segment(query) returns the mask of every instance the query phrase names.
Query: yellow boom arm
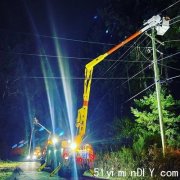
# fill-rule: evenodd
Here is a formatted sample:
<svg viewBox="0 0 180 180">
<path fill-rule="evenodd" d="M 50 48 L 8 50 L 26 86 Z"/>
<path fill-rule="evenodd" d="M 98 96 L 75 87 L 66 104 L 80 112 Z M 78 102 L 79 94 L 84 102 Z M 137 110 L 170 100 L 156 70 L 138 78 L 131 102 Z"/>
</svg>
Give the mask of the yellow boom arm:
<svg viewBox="0 0 180 180">
<path fill-rule="evenodd" d="M 163 27 L 159 25 L 161 21 L 161 19 L 159 15 L 155 16 L 154 16 L 145 23 L 146 26 L 144 28 L 137 32 L 132 35 L 108 51 L 104 54 L 99 56 L 88 63 L 85 67 L 85 77 L 84 84 L 83 101 L 83 105 L 78 111 L 77 119 L 76 122 L 76 126 L 78 130 L 77 136 L 75 138 L 75 143 L 78 145 L 80 145 L 82 141 L 86 131 L 86 126 L 88 110 L 88 105 L 91 87 L 92 77 L 93 73 L 93 69 L 96 65 L 102 61 L 108 56 L 129 42 L 134 39 L 148 29 L 152 27 L 156 27 L 160 28 Z"/>
<path fill-rule="evenodd" d="M 99 56 L 88 63 L 85 68 L 85 76 L 84 85 L 83 102 L 83 106 L 78 110 L 78 114 L 76 124 L 77 129 L 78 127 L 78 133 L 75 139 L 76 144 L 80 145 L 82 141 L 86 131 L 86 126 L 88 110 L 88 106 L 89 98 L 90 94 L 91 86 L 93 71 L 94 66 L 95 66 L 102 61 L 109 55 L 111 54 L 118 49 L 136 37 L 142 33 L 143 32 L 139 31 L 128 38 L 124 41 L 120 43 L 116 46 L 104 54 Z"/>
</svg>

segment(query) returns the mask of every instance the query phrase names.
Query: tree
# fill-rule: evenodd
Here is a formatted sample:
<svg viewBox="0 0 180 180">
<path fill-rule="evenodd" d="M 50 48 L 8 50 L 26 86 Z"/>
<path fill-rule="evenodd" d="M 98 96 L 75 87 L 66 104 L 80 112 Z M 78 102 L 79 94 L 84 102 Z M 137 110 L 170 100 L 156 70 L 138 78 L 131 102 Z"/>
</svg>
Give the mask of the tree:
<svg viewBox="0 0 180 180">
<path fill-rule="evenodd" d="M 160 134 L 160 129 L 159 125 L 158 112 L 157 105 L 156 92 L 155 92 L 145 96 L 139 100 L 134 100 L 136 107 L 137 108 L 131 107 L 131 111 L 135 117 L 136 125 L 135 123 L 137 133 L 139 136 L 155 138 L 156 136 Z M 165 129 L 165 134 L 167 141 L 168 146 L 173 147 L 179 147 L 180 145 L 179 140 L 180 136 L 179 131 L 180 129 L 179 125 L 180 121 L 180 115 L 177 115 L 176 110 L 177 107 L 179 107 L 180 101 L 178 100 L 174 100 L 174 99 L 171 94 L 167 95 L 166 91 L 162 89 L 161 96 L 161 102 L 162 106 L 163 118 Z"/>
<path fill-rule="evenodd" d="M 132 135 L 132 131 L 131 131 L 133 127 L 133 124 L 129 118 L 126 117 L 122 119 L 116 118 L 115 119 L 113 123 L 113 129 L 115 133 L 115 135 L 116 137 L 121 139 L 122 138 L 130 138 Z"/>
</svg>

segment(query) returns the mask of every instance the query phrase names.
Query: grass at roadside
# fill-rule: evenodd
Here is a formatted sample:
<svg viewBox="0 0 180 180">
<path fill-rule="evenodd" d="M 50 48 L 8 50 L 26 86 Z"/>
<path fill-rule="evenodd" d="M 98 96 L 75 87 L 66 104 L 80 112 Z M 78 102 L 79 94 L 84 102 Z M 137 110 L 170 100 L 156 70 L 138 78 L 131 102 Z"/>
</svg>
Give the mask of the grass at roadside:
<svg viewBox="0 0 180 180">
<path fill-rule="evenodd" d="M 14 168 L 21 164 L 21 162 L 5 161 L 0 161 L 0 169 L 1 169 L 5 168 L 3 169 L 8 168 Z"/>
<path fill-rule="evenodd" d="M 5 171 L 0 171 L 0 180 L 6 180 L 10 178 L 12 176 L 13 172 L 14 171 L 9 171 L 5 172 L 7 171 L 3 172 Z"/>
<path fill-rule="evenodd" d="M 18 162 L 4 161 L 0 161 L 0 180 L 5 180 L 9 179 L 12 175 L 14 168 L 20 165 L 21 163 L 22 162 Z"/>
</svg>

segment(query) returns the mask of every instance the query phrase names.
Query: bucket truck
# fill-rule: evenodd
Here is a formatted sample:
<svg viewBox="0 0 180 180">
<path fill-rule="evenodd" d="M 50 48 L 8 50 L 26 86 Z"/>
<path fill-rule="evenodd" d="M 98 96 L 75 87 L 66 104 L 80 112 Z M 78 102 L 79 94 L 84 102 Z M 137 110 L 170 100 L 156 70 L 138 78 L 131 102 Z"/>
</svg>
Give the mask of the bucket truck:
<svg viewBox="0 0 180 180">
<path fill-rule="evenodd" d="M 61 149 L 59 150 L 57 155 L 57 150 L 56 153 L 57 167 L 54 169 L 50 175 L 52 176 L 60 170 L 60 171 L 65 172 L 65 173 L 70 171 L 73 167 L 73 160 L 72 162 L 73 157 L 75 157 L 76 165 L 82 174 L 85 170 L 89 170 L 92 167 L 94 159 L 94 152 L 92 146 L 88 144 L 84 144 L 83 141 L 86 131 L 86 125 L 87 121 L 88 109 L 90 95 L 91 85 L 94 67 L 104 60 L 105 58 L 113 53 L 117 50 L 122 47 L 129 42 L 130 42 L 143 33 L 148 30 L 152 28 L 156 28 L 157 34 L 162 35 L 169 29 L 169 18 L 164 18 L 166 17 L 161 18 L 160 15 L 156 15 L 151 18 L 146 22 L 144 23 L 144 27 L 123 41 L 118 44 L 114 47 L 91 61 L 85 66 L 85 75 L 84 84 L 83 101 L 82 106 L 78 111 L 76 122 L 77 131 L 77 135 L 73 138 L 73 142 L 70 142 L 66 140 L 61 140 L 55 143 L 50 143 L 49 146 L 54 146 L 54 149 Z M 47 165 L 47 161 L 45 161 L 45 163 L 38 169 L 41 170 Z M 54 153 L 52 151 L 48 151 L 46 155 L 47 160 L 48 158 L 50 153 Z M 58 156 L 58 161 L 57 159 Z"/>
</svg>

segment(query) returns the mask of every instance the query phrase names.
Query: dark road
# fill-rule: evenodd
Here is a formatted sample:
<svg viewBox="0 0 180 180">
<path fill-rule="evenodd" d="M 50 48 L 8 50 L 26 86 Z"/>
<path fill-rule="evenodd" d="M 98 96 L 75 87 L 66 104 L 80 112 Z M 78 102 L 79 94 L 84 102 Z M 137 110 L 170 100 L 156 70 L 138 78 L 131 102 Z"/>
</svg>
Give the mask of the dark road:
<svg viewBox="0 0 180 180">
<path fill-rule="evenodd" d="M 50 178 L 49 173 L 44 171 L 38 172 L 37 169 L 39 167 L 39 163 L 37 162 L 24 162 L 19 166 L 20 170 L 21 171 L 15 171 L 13 175 L 10 179 L 11 180 L 47 180 L 45 179 L 50 180 L 66 180 L 66 178 L 58 177 L 60 176 L 51 177 Z M 80 177 L 77 179 L 82 180 L 94 180 L 92 179 L 97 180 L 101 178 L 90 177 L 84 176 L 85 177 Z M 71 178 L 71 180 L 75 180 L 75 178 Z"/>
</svg>

